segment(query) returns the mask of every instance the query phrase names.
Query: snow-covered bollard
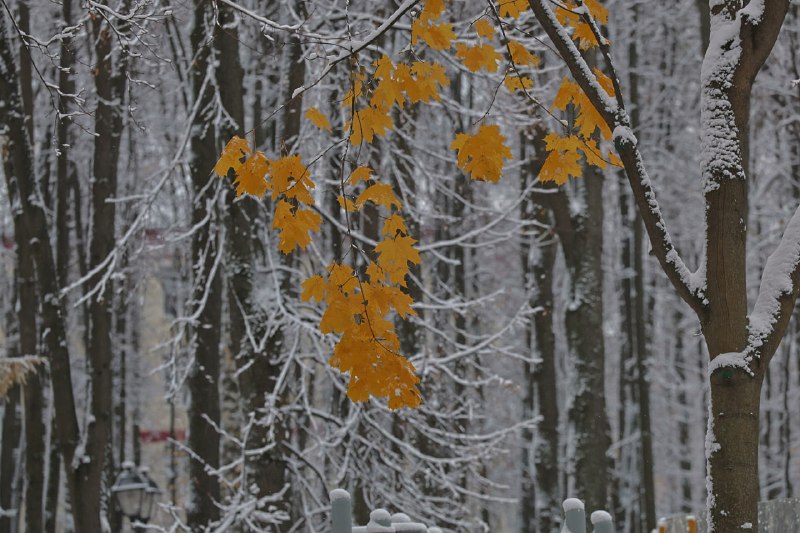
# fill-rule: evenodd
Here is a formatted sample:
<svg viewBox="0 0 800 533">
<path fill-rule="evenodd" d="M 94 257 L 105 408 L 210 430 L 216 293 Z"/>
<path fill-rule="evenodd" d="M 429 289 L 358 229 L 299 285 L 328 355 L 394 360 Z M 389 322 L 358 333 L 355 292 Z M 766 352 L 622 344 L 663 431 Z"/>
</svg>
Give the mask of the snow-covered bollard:
<svg viewBox="0 0 800 533">
<path fill-rule="evenodd" d="M 366 527 L 366 533 L 394 533 L 395 531 L 394 527 L 392 526 L 390 513 L 384 509 L 375 509 L 370 514 L 370 520 Z"/>
<path fill-rule="evenodd" d="M 593 525 L 593 533 L 613 533 L 613 524 L 611 515 L 605 511 L 594 511 L 590 518 Z"/>
<path fill-rule="evenodd" d="M 396 513 L 391 516 L 391 523 L 394 528 L 395 533 L 427 533 L 428 529 L 424 524 L 413 522 L 408 515 L 401 513 Z"/>
<path fill-rule="evenodd" d="M 581 500 L 574 498 L 569 498 L 563 502 L 562 506 L 565 514 L 565 521 L 561 531 L 561 533 L 586 533 L 586 524 L 584 504 Z"/>
<path fill-rule="evenodd" d="M 331 510 L 332 533 L 352 533 L 352 518 L 351 499 L 350 495 L 346 490 L 340 489 L 336 489 L 330 492 Z"/>
</svg>

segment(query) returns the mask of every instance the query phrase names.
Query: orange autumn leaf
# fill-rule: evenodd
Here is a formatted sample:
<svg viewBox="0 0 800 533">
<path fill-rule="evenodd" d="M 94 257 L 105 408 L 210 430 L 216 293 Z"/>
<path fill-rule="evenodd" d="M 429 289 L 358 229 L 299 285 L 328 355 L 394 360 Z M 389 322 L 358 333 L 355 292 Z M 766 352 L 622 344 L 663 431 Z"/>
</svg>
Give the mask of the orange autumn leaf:
<svg viewBox="0 0 800 533">
<path fill-rule="evenodd" d="M 354 169 L 347 180 L 348 184 L 355 185 L 362 181 L 366 182 L 368 180 L 372 178 L 373 169 L 367 166 L 360 166 Z"/>
<path fill-rule="evenodd" d="M 540 59 L 528 51 L 526 47 L 516 40 L 510 39 L 508 42 L 508 48 L 513 62 L 517 65 L 524 65 L 537 67 L 540 63 Z"/>
<path fill-rule="evenodd" d="M 462 60 L 465 66 L 472 72 L 476 72 L 481 69 L 485 69 L 489 72 L 496 72 L 498 64 L 502 57 L 490 43 L 481 43 L 471 48 L 463 43 L 458 43 L 457 48 L 456 57 Z"/>
<path fill-rule="evenodd" d="M 236 188 L 236 196 L 238 197 L 244 194 L 248 194 L 258 198 L 262 198 L 268 189 L 269 184 L 266 179 L 266 175 L 269 169 L 269 161 L 263 152 L 256 152 L 247 159 L 237 172 L 237 177 L 233 183 Z"/>
<path fill-rule="evenodd" d="M 499 5 L 499 12 L 500 16 L 505 17 L 518 18 L 520 14 L 529 8 L 529 4 L 528 0 L 500 0 Z"/>
<path fill-rule="evenodd" d="M 393 192 L 393 188 L 390 184 L 376 183 L 371 185 L 360 194 L 356 200 L 357 205 L 362 205 L 367 201 L 371 201 L 388 209 L 393 205 L 398 208 L 402 208 L 402 205 Z"/>
<path fill-rule="evenodd" d="M 355 112 L 352 122 L 347 123 L 346 128 L 351 130 L 350 140 L 353 145 L 358 145 L 364 142 L 371 145 L 376 135 L 384 136 L 387 130 L 393 128 L 393 121 L 388 109 L 380 109 L 372 106 L 368 106 Z"/>
<path fill-rule="evenodd" d="M 291 155 L 271 162 L 270 167 L 270 173 L 272 185 L 272 200 L 277 199 L 279 195 L 283 194 L 288 198 L 296 199 L 301 202 L 308 205 L 313 205 L 314 201 L 310 191 L 316 186 L 310 179 L 310 174 L 299 155 Z"/>
<path fill-rule="evenodd" d="M 487 20 L 483 18 L 477 20 L 477 21 L 472 25 L 479 37 L 489 39 L 493 38 L 496 32 L 494 26 Z"/>
<path fill-rule="evenodd" d="M 223 150 L 217 163 L 214 168 L 214 172 L 221 177 L 225 177 L 231 168 L 237 173 L 242 165 L 242 160 L 251 150 L 246 140 L 234 135 L 228 142 Z"/>
<path fill-rule="evenodd" d="M 392 237 L 399 233 L 404 235 L 408 233 L 408 230 L 403 217 L 397 214 L 391 214 L 384 222 L 382 234 Z"/>
<path fill-rule="evenodd" d="M 499 125 L 482 125 L 477 133 L 473 135 L 462 133 L 458 134 L 451 144 L 450 149 L 458 151 L 458 166 L 471 175 L 473 180 L 497 182 L 502 174 L 504 159 L 511 159 L 512 155 L 511 151 L 505 143 L 505 137 L 501 135 Z"/>
<path fill-rule="evenodd" d="M 315 107 L 310 107 L 306 112 L 306 117 L 316 126 L 320 129 L 330 132 L 331 128 L 330 123 L 327 117 L 320 111 Z"/>
<path fill-rule="evenodd" d="M 294 207 L 287 200 L 280 200 L 276 207 L 273 222 L 273 228 L 280 230 L 278 249 L 285 254 L 289 254 L 296 248 L 304 249 L 312 241 L 309 232 L 320 230 L 321 216 L 317 213 L 308 209 Z"/>
<path fill-rule="evenodd" d="M 533 81 L 526 76 L 509 75 L 505 78 L 504 83 L 509 92 L 513 93 L 520 89 L 520 91 L 530 89 L 533 85 Z"/>
<path fill-rule="evenodd" d="M 305 302 L 314 299 L 319 302 L 323 302 L 327 286 L 327 282 L 319 275 L 314 275 L 305 280 L 301 285 L 303 289 L 301 296 L 301 300 Z"/>
<path fill-rule="evenodd" d="M 412 45 L 416 45 L 419 40 L 424 41 L 432 50 L 444 50 L 450 48 L 452 42 L 456 37 L 452 23 L 440 23 L 426 22 L 420 19 L 416 19 L 412 24 Z"/>
<path fill-rule="evenodd" d="M 558 109 L 564 111 L 570 103 L 576 106 L 578 112 L 575 119 L 575 124 L 583 138 L 590 138 L 598 128 L 605 139 L 611 139 L 611 130 L 605 122 L 600 114 L 577 84 L 564 77 L 554 101 L 553 106 Z M 605 84 L 605 81 L 600 81 L 601 85 Z"/>
</svg>

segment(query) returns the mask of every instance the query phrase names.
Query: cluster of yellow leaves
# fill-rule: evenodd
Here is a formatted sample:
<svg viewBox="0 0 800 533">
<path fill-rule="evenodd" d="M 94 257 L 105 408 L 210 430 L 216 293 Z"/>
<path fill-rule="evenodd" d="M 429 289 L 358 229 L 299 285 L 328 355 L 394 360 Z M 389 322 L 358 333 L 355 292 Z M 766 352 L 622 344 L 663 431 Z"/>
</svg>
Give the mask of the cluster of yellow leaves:
<svg viewBox="0 0 800 533">
<path fill-rule="evenodd" d="M 253 153 L 246 140 L 235 135 L 226 145 L 213 171 L 221 177 L 227 176 L 231 170 L 236 176 L 234 182 L 237 197 L 246 194 L 261 198 L 270 190 L 272 201 L 277 200 L 272 227 L 280 231 L 278 248 L 285 254 L 291 253 L 296 247 L 303 249 L 312 241 L 309 232 L 320 230 L 321 218 L 319 214 L 302 206 L 314 206 L 314 199 L 310 192 L 315 186 L 311 180 L 309 172 L 298 154 L 274 160 L 268 159 L 262 151 Z"/>
<path fill-rule="evenodd" d="M 373 63 L 374 69 L 372 88 L 367 92 L 364 74 L 355 74 L 352 87 L 342 102 L 342 107 L 351 109 L 352 118 L 345 125 L 345 129 L 350 131 L 350 140 L 353 145 L 358 145 L 364 142 L 371 144 L 376 136 L 383 136 L 393 128 L 392 107 L 396 105 L 401 108 L 407 103 L 429 102 L 440 99 L 439 89 L 449 85 L 450 81 L 443 67 L 437 63 L 424 61 L 415 61 L 410 64 L 394 64 L 388 56 L 384 55 Z M 317 127 L 330 131 L 330 124 L 328 118 L 316 108 L 310 108 L 305 114 Z"/>
<path fill-rule="evenodd" d="M 572 38 L 582 50 L 587 50 L 598 45 L 597 40 L 589 24 L 582 20 L 577 4 L 569 1 L 562 2 L 563 7 L 556 7 L 555 13 L 557 18 L 562 25 L 573 28 L 572 34 Z M 600 4 L 598 0 L 583 0 L 583 4 L 591 17 L 597 22 L 601 24 L 606 24 L 608 19 L 608 10 Z"/>
<path fill-rule="evenodd" d="M 505 143 L 505 138 L 500 132 L 499 125 L 482 125 L 477 133 L 473 135 L 462 133 L 458 134 L 449 148 L 458 151 L 458 166 L 469 173 L 473 179 L 481 181 L 497 182 L 501 176 L 503 167 L 503 160 L 512 158 L 512 152 Z"/>
<path fill-rule="evenodd" d="M 321 333 L 341 334 L 329 364 L 350 376 L 347 394 L 354 401 L 365 401 L 371 396 L 388 398 L 388 406 L 393 409 L 406 406 L 414 407 L 420 404 L 420 394 L 416 386 L 419 381 L 412 364 L 398 353 L 400 345 L 391 316 L 394 312 L 402 318 L 415 314 L 411 306 L 413 299 L 400 288 L 405 286 L 410 264 L 420 264 L 420 255 L 413 245 L 417 242 L 410 237 L 402 216 L 393 212 L 385 220 L 382 231 L 383 239 L 376 247 L 377 261 L 368 263 L 365 276 L 360 276 L 350 267 L 337 263 L 329 265 L 327 279 L 315 274 L 304 282 L 301 297 L 304 302 L 313 299 L 326 305 L 320 324 Z M 355 169 L 348 179 L 348 183 L 355 185 L 363 181 L 367 186 L 355 200 L 339 197 L 340 205 L 351 211 L 359 210 L 369 201 L 388 209 L 402 208 L 390 185 L 374 182 L 371 168 L 362 166 Z"/>
<path fill-rule="evenodd" d="M 619 160 L 611 151 L 607 153 L 607 160 L 603 158 L 602 152 L 593 136 L 597 130 L 607 141 L 613 136 L 609 128 L 589 99 L 576 83 L 564 78 L 552 106 L 564 112 L 571 103 L 575 111 L 575 126 L 577 134 L 564 137 L 551 133 L 545 138 L 548 154 L 539 174 L 539 181 L 554 181 L 559 185 L 566 183 L 569 177 L 580 177 L 583 169 L 579 163 L 582 154 L 588 164 L 605 169 L 608 161 L 615 165 L 622 165 Z M 610 96 L 614 95 L 613 82 L 600 71 L 595 69 L 596 80 Z"/>
</svg>

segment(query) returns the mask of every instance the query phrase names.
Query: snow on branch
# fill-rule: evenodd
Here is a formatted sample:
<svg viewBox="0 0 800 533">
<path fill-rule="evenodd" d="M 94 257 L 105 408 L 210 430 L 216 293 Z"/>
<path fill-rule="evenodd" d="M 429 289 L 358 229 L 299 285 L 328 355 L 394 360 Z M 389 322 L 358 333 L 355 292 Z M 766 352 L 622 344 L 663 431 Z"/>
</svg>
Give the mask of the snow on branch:
<svg viewBox="0 0 800 533">
<path fill-rule="evenodd" d="M 621 93 L 617 93 L 617 101 L 612 100 L 598 82 L 596 77 L 565 29 L 559 22 L 546 0 L 529 0 L 530 7 L 569 69 L 575 80 L 607 124 L 614 132 L 615 145 L 622 161 L 640 213 L 650 240 L 653 252 L 678 293 L 701 318 L 706 312 L 707 301 L 705 297 L 705 274 L 702 268 L 694 273 L 687 268 L 672 241 L 649 178 L 625 108 Z M 605 55 L 606 61 L 613 77 L 614 69 L 610 55 Z"/>
<path fill-rule="evenodd" d="M 758 296 L 749 320 L 748 350 L 757 356 L 768 357 L 773 354 L 788 325 L 800 287 L 800 206 L 791 218 L 777 247 L 767 260 L 762 276 Z"/>
</svg>

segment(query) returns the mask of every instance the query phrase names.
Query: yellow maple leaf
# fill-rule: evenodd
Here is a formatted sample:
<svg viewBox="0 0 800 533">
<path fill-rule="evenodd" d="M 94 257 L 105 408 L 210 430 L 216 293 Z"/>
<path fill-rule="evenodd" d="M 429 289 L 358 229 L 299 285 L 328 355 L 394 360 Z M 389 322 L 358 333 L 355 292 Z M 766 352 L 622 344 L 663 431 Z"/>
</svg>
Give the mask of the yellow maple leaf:
<svg viewBox="0 0 800 533">
<path fill-rule="evenodd" d="M 265 178 L 269 168 L 269 161 L 263 152 L 256 152 L 249 157 L 237 172 L 237 177 L 233 183 L 236 188 L 236 196 L 238 197 L 245 193 L 261 199 L 270 185 Z"/>
<path fill-rule="evenodd" d="M 458 43 L 456 55 L 471 72 L 476 72 L 482 68 L 490 72 L 496 72 L 498 64 L 502 57 L 490 43 L 481 43 L 471 48 L 463 43 Z"/>
<path fill-rule="evenodd" d="M 315 107 L 310 107 L 306 112 L 306 117 L 321 130 L 327 130 L 329 133 L 331 130 L 330 122 L 327 117 L 320 111 Z"/>
<path fill-rule="evenodd" d="M 562 25 L 573 26 L 572 39 L 576 41 L 582 50 L 587 50 L 597 45 L 598 43 L 590 25 L 585 22 L 577 11 L 577 3 L 567 1 L 563 2 L 563 6 L 557 6 L 555 10 L 556 17 Z M 601 24 L 606 24 L 608 19 L 608 10 L 596 0 L 585 0 L 584 5 L 591 17 Z"/>
<path fill-rule="evenodd" d="M 393 188 L 390 184 L 376 183 L 366 188 L 358 197 L 355 202 L 362 207 L 366 201 L 371 201 L 388 209 L 393 205 L 398 208 L 402 208 L 402 205 L 393 192 Z"/>
<path fill-rule="evenodd" d="M 352 200 L 341 195 L 337 196 L 337 201 L 342 208 L 349 212 L 355 212 L 361 207 L 357 205 Z"/>
<path fill-rule="evenodd" d="M 508 43 L 508 48 L 513 62 L 517 65 L 525 65 L 537 67 L 540 63 L 540 59 L 536 56 L 528 51 L 528 49 L 518 41 L 511 39 Z"/>
<path fill-rule="evenodd" d="M 323 315 L 320 322 L 320 330 L 323 334 L 332 333 L 342 333 L 348 330 L 354 322 L 353 318 L 355 315 L 345 299 L 338 298 L 330 302 Z"/>
<path fill-rule="evenodd" d="M 353 170 L 348 179 L 347 182 L 352 185 L 356 185 L 361 181 L 367 182 L 366 181 L 372 178 L 373 169 L 367 166 L 360 166 Z"/>
<path fill-rule="evenodd" d="M 278 249 L 285 254 L 290 254 L 297 246 L 302 250 L 311 242 L 310 231 L 319 231 L 322 217 L 316 212 L 306 209 L 295 208 L 287 200 L 280 200 L 276 207 L 273 220 L 273 228 L 280 230 Z"/>
<path fill-rule="evenodd" d="M 416 45 L 419 40 L 423 40 L 432 50 L 444 50 L 450 48 L 452 40 L 456 38 L 453 28 L 453 24 L 441 22 L 443 23 L 424 22 L 419 18 L 412 23 L 412 45 Z"/>
<path fill-rule="evenodd" d="M 509 75 L 504 79 L 504 84 L 508 90 L 512 93 L 518 90 L 525 90 L 530 89 L 533 85 L 533 81 L 526 76 Z"/>
<path fill-rule="evenodd" d="M 620 167 L 624 167 L 623 163 L 617 155 L 610 151 L 607 154 L 608 160 L 611 164 Z"/>
<path fill-rule="evenodd" d="M 579 177 L 582 175 L 582 168 L 579 163 L 580 155 L 576 152 L 561 152 L 556 150 L 549 153 L 542 166 L 539 175 L 540 182 L 554 181 L 558 185 L 562 185 L 567 182 L 570 176 Z"/>
<path fill-rule="evenodd" d="M 607 24 L 608 20 L 608 10 L 597 0 L 584 0 L 584 4 L 588 9 L 589 13 L 602 24 Z"/>
<path fill-rule="evenodd" d="M 440 100 L 439 87 L 449 87 L 450 81 L 443 66 L 436 63 L 421 61 L 415 61 L 411 66 L 403 64 L 396 65 L 395 77 L 409 99 L 413 103 Z"/>
<path fill-rule="evenodd" d="M 529 4 L 528 0 L 500 0 L 499 7 L 500 16 L 505 17 L 518 18 L 520 14 L 529 8 Z"/>
<path fill-rule="evenodd" d="M 271 162 L 270 167 L 270 173 L 272 184 L 272 199 L 275 200 L 281 194 L 299 201 L 308 205 L 314 205 L 314 200 L 310 193 L 310 189 L 314 189 L 315 185 L 310 179 L 310 174 L 299 155 L 291 155 Z"/>
<path fill-rule="evenodd" d="M 596 129 L 599 129 L 604 138 L 611 139 L 611 130 L 605 122 L 602 117 L 585 94 L 576 83 L 575 83 L 565 77 L 560 86 L 554 101 L 553 106 L 558 109 L 564 111 L 570 103 L 574 104 L 577 108 L 578 113 L 575 119 L 575 124 L 584 138 L 588 138 L 593 135 Z M 601 85 L 607 83 L 604 81 L 600 81 Z"/>
<path fill-rule="evenodd" d="M 425 22 L 436 19 L 443 13 L 445 9 L 444 0 L 426 0 L 425 4 L 420 14 L 419 18 Z"/>
<path fill-rule="evenodd" d="M 496 32 L 494 27 L 487 19 L 481 18 L 476 21 L 473 25 L 476 32 L 480 37 L 489 39 L 493 38 Z"/>
<path fill-rule="evenodd" d="M 393 238 L 398 233 L 406 235 L 408 232 L 405 222 L 402 216 L 398 214 L 391 214 L 384 222 L 382 232 L 383 235 L 387 235 Z"/>
<path fill-rule="evenodd" d="M 511 151 L 505 144 L 505 137 L 501 135 L 499 125 L 482 125 L 477 133 L 473 135 L 462 133 L 457 135 L 449 148 L 458 151 L 458 166 L 470 174 L 474 180 L 496 182 L 502 176 L 503 159 L 511 159 L 512 155 Z"/>
<path fill-rule="evenodd" d="M 390 77 L 392 72 L 394 69 L 394 65 L 390 57 L 385 54 L 382 54 L 381 57 L 374 61 L 373 64 L 376 68 L 373 74 L 374 78 L 382 79 Z"/>
<path fill-rule="evenodd" d="M 301 300 L 305 302 L 314 299 L 319 302 L 323 302 L 327 288 L 327 283 L 320 275 L 314 275 L 305 280 L 301 285 L 303 289 L 301 296 Z"/>
<path fill-rule="evenodd" d="M 246 140 L 237 136 L 233 136 L 228 142 L 223 150 L 217 163 L 214 168 L 214 172 L 221 177 L 225 177 L 231 168 L 237 173 L 242 165 L 242 160 L 251 150 Z"/>
<path fill-rule="evenodd" d="M 615 96 L 614 84 L 612 80 L 607 76 L 603 72 L 596 68 L 593 69 L 596 76 L 597 81 L 606 92 L 610 96 Z"/>
<path fill-rule="evenodd" d="M 370 104 L 374 107 L 385 110 L 395 104 L 402 108 L 405 102 L 405 98 L 403 94 L 403 88 L 397 79 L 389 77 L 380 79 L 372 93 Z"/>
<path fill-rule="evenodd" d="M 375 135 L 381 136 L 385 135 L 387 129 L 393 128 L 393 121 L 388 109 L 380 109 L 372 106 L 368 106 L 355 112 L 351 130 L 350 140 L 353 145 L 358 145 L 364 142 L 371 144 Z M 347 130 L 351 128 L 351 124 L 349 121 L 346 126 Z"/>
<path fill-rule="evenodd" d="M 413 246 L 417 241 L 410 237 L 399 235 L 392 238 L 387 238 L 383 240 L 376 246 L 375 250 L 379 255 L 378 263 L 387 274 L 391 282 L 405 286 L 405 277 L 408 272 L 408 263 L 419 264 L 421 259 L 418 251 Z"/>
</svg>

